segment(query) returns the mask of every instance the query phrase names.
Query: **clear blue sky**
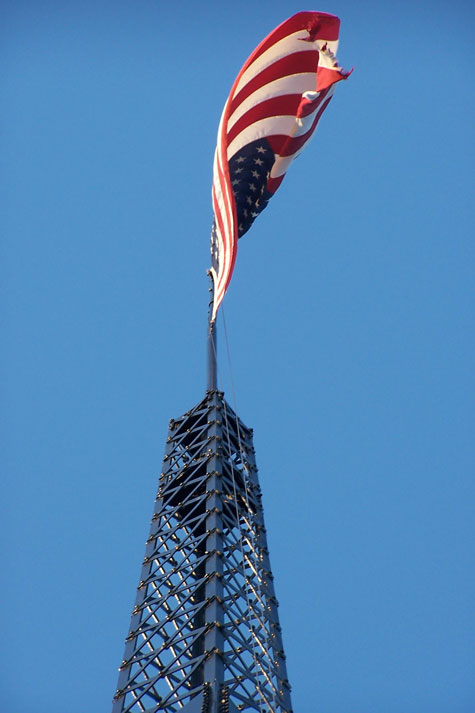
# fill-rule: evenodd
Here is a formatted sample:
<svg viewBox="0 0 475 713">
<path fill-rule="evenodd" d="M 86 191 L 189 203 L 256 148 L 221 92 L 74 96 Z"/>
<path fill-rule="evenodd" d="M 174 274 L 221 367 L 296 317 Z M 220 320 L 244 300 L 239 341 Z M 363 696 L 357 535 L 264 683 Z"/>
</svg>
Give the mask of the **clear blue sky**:
<svg viewBox="0 0 475 713">
<path fill-rule="evenodd" d="M 156 491 L 169 419 L 191 408 L 204 395 L 211 168 L 219 116 L 234 77 L 251 50 L 274 26 L 301 9 L 329 11 L 341 16 L 340 63 L 355 73 L 339 86 L 311 144 L 291 168 L 279 192 L 240 243 L 237 267 L 224 304 L 238 412 L 253 429 L 295 713 L 470 713 L 475 710 L 474 647 L 474 401 L 473 92 L 473 7 L 472 3 L 340 1 L 313 7 L 290 1 L 180 3 L 114 0 L 6 0 L 0 7 L 1 234 L 3 562 L 0 711 L 7 713 L 108 713 L 115 688 Z M 221 380 L 230 402 L 234 403 L 220 320 Z"/>
</svg>

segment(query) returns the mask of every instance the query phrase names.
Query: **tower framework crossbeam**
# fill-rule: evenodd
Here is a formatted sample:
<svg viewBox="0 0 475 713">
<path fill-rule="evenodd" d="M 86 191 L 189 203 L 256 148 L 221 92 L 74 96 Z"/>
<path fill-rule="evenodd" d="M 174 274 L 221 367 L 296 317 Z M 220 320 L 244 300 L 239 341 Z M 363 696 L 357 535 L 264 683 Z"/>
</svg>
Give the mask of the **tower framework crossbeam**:
<svg viewBox="0 0 475 713">
<path fill-rule="evenodd" d="M 246 427 L 227 403 L 222 392 L 212 387 L 200 403 L 181 417 L 170 422 L 164 461 L 139 584 L 113 706 L 113 713 L 233 713 L 239 711 L 265 713 L 292 713 L 289 687 L 268 549 L 251 429 Z"/>
</svg>

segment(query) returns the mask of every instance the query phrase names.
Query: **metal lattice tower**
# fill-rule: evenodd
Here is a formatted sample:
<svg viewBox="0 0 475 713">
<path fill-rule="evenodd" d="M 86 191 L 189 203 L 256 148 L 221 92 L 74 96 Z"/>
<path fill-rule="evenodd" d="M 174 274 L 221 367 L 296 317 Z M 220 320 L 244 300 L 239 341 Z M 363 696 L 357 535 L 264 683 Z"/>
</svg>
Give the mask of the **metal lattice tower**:
<svg viewBox="0 0 475 713">
<path fill-rule="evenodd" d="M 235 713 L 239 711 L 266 713 L 291 713 L 290 693 L 269 557 L 251 430 L 243 424 L 225 400 L 222 392 L 209 388 L 203 401 L 179 418 L 170 422 L 165 457 L 139 584 L 113 706 L 113 713 Z"/>
</svg>

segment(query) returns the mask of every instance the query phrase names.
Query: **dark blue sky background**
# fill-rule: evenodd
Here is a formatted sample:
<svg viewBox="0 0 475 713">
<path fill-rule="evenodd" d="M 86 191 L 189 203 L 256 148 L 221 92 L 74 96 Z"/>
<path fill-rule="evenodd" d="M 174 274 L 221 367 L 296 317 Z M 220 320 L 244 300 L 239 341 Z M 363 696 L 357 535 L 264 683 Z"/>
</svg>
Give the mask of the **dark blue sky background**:
<svg viewBox="0 0 475 713">
<path fill-rule="evenodd" d="M 169 419 L 191 408 L 204 394 L 211 171 L 219 115 L 234 77 L 251 50 L 275 26 L 298 10 L 319 9 L 341 16 L 339 61 L 355 73 L 339 86 L 311 144 L 292 167 L 275 198 L 240 243 L 236 271 L 224 304 L 237 410 L 253 429 L 295 713 L 470 713 L 475 710 L 474 655 L 474 403 L 473 91 L 473 5 L 468 2 L 349 2 L 310 7 L 288 1 L 214 2 L 7 0 L 0 6 L 0 89 L 2 396 L 3 568 L 1 591 L 2 631 L 0 710 L 6 713 L 102 713 L 110 710 L 154 501 Z M 232 406 L 234 398 L 220 319 L 220 381 Z"/>
</svg>

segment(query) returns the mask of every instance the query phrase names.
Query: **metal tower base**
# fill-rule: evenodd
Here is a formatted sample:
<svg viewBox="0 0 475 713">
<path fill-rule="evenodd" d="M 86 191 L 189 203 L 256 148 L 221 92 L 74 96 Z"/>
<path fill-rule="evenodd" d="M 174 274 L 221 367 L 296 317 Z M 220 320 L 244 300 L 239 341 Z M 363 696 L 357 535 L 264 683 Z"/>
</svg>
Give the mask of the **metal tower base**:
<svg viewBox="0 0 475 713">
<path fill-rule="evenodd" d="M 165 457 L 140 580 L 113 706 L 113 713 L 230 713 L 257 711 L 261 713 L 291 713 L 290 686 L 288 682 L 269 557 L 251 430 L 242 423 L 224 399 L 223 392 L 209 390 L 201 403 L 170 424 Z"/>
</svg>

